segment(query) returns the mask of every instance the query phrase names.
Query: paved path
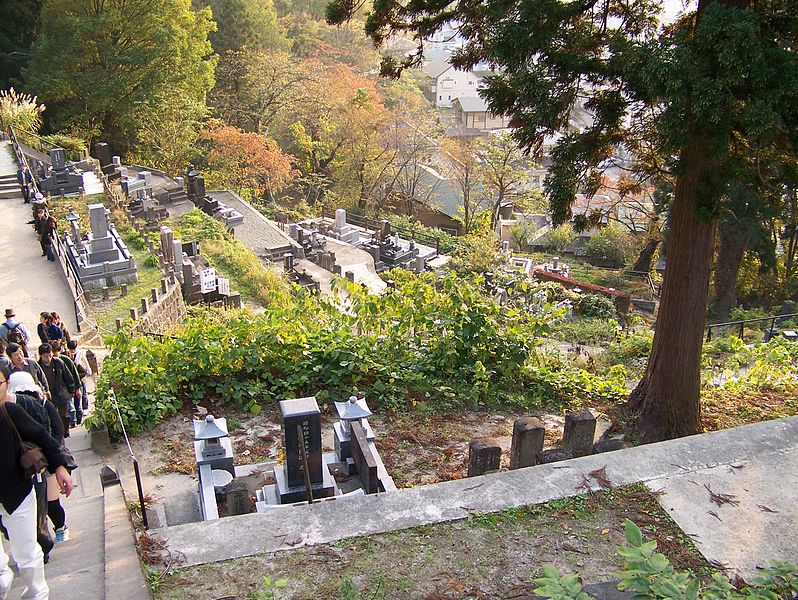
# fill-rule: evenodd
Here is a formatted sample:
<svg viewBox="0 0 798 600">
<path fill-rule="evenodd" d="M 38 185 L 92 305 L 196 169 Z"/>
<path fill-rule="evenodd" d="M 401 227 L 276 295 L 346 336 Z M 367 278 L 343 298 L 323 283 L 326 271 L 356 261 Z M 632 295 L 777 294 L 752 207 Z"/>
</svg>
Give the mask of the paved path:
<svg viewBox="0 0 798 600">
<path fill-rule="evenodd" d="M 3 275 L 3 284 L 0 288 L 0 311 L 12 306 L 16 312 L 16 319 L 25 324 L 33 338 L 31 346 L 37 346 L 39 342 L 36 332 L 40 311 L 58 311 L 73 333 L 77 331 L 73 299 L 56 263 L 52 262 L 41 256 L 41 248 L 32 227 L 26 224 L 32 217 L 30 204 L 23 204 L 21 193 L 17 198 L 0 199 L 0 220 L 3 230 L 0 236 L 0 269 Z M 17 172 L 10 142 L 0 142 L 0 176 Z"/>
<path fill-rule="evenodd" d="M 46 570 L 52 600 L 100 599 L 104 597 L 104 525 L 103 494 L 99 474 L 102 464 L 100 457 L 91 450 L 87 430 L 77 427 L 66 441 L 80 467 L 72 474 L 76 487 L 70 498 L 62 499 L 71 536 L 70 540 L 53 548 Z M 28 326 L 34 336 L 39 312 L 43 310 L 58 310 L 71 328 L 76 331 L 71 294 L 56 265 L 43 258 L 33 230 L 26 222 L 31 216 L 29 205 L 23 204 L 21 195 L 17 198 L 0 200 L 0 217 L 4 230 L 0 238 L 0 269 L 3 274 L 3 285 L 0 294 L 0 308 L 15 307 L 17 318 Z M 0 176 L 17 172 L 9 142 L 0 142 Z M 18 579 L 10 595 L 10 600 L 17 600 L 22 591 Z"/>
</svg>

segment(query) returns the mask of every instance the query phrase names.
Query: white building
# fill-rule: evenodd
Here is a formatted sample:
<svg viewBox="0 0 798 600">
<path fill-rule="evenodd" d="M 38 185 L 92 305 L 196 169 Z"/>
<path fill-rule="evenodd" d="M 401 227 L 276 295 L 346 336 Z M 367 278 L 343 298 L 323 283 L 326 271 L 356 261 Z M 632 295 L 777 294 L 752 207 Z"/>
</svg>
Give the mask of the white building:
<svg viewBox="0 0 798 600">
<path fill-rule="evenodd" d="M 451 107 L 453 100 L 459 97 L 476 97 L 483 77 L 488 71 L 460 71 L 455 69 L 450 62 L 449 54 L 442 54 L 429 61 L 424 65 L 423 70 L 428 79 L 425 91 L 427 96 L 438 107 Z"/>
</svg>

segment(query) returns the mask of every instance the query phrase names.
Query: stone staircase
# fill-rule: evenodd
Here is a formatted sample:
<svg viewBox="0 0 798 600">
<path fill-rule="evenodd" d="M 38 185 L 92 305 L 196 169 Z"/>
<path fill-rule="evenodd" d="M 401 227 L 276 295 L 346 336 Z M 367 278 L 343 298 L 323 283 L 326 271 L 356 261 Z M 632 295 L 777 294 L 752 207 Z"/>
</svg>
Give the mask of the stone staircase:
<svg viewBox="0 0 798 600">
<path fill-rule="evenodd" d="M 22 193 L 18 183 L 16 174 L 10 175 L 0 175 L 0 199 L 14 199 L 22 197 Z"/>
<path fill-rule="evenodd" d="M 104 193 L 104 188 L 101 182 L 94 172 L 90 171 L 84 171 L 82 175 L 84 194 L 89 195 L 100 194 Z"/>
<path fill-rule="evenodd" d="M 100 475 L 105 461 L 91 447 L 90 434 L 84 427 L 71 429 L 71 436 L 65 440 L 80 467 L 72 473 L 75 489 L 69 498 L 62 498 L 71 539 L 55 546 L 46 567 L 46 574 L 51 600 L 151 600 L 152 597 L 140 566 L 133 541 L 133 535 L 128 508 L 120 484 L 103 486 Z M 8 600 L 19 600 L 24 586 L 17 576 Z"/>
</svg>

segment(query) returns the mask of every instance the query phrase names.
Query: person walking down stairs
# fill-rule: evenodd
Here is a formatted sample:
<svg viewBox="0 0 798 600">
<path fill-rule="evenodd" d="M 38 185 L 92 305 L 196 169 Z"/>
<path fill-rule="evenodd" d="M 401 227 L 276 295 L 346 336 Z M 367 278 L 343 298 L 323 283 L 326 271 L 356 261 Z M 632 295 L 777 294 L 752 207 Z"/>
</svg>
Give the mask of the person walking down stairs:
<svg viewBox="0 0 798 600">
<path fill-rule="evenodd" d="M 49 470 L 54 474 L 61 493 L 69 497 L 73 489 L 73 482 L 65 467 L 66 460 L 57 443 L 41 425 L 37 423 L 21 408 L 13 402 L 8 402 L 8 382 L 4 375 L 0 375 L 0 480 L 3 484 L 0 488 L 0 517 L 8 533 L 8 545 L 25 585 L 21 598 L 25 600 L 49 600 L 49 589 L 46 583 L 42 550 L 37 541 L 37 505 L 32 483 L 32 474 L 21 466 L 22 441 L 30 441 L 40 446 L 47 460 Z M 9 557 L 4 547 L 0 544 L 0 598 L 6 598 L 12 585 L 14 574 L 9 565 Z"/>
</svg>

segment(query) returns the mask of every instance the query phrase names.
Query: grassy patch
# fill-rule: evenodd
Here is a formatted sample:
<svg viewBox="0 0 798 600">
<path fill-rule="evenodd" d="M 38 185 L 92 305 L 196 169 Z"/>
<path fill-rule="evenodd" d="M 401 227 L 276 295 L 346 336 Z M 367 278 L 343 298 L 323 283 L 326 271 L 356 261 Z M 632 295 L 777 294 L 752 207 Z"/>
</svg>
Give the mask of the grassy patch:
<svg viewBox="0 0 798 600">
<path fill-rule="evenodd" d="M 231 281 L 231 288 L 240 292 L 244 300 L 251 301 L 265 307 L 275 302 L 275 292 L 284 293 L 289 290 L 288 284 L 279 271 L 266 267 L 257 256 L 229 234 L 220 222 L 206 215 L 202 211 L 195 209 L 168 223 L 175 233 L 175 237 L 200 242 L 200 251 L 210 264 Z"/>
<path fill-rule="evenodd" d="M 159 287 L 159 282 L 163 275 L 158 266 L 157 261 L 147 250 L 144 241 L 132 226 L 123 210 L 114 207 L 104 194 L 98 194 L 80 197 L 53 198 L 50 203 L 52 212 L 63 230 L 68 230 L 68 223 L 64 217 L 72 210 L 80 217 L 79 224 L 82 232 L 90 231 L 88 208 L 90 204 L 101 203 L 112 209 L 110 220 L 115 226 L 136 261 L 139 278 L 138 282 L 129 284 L 127 296 L 121 297 L 120 288 L 112 288 L 110 300 L 104 302 L 101 290 L 87 291 L 87 298 L 90 304 L 89 308 L 92 318 L 97 324 L 103 334 L 113 333 L 115 329 L 115 322 L 117 318 L 124 320 L 130 317 L 130 308 L 139 308 L 141 297 L 150 297 L 150 289 Z"/>
<path fill-rule="evenodd" d="M 276 591 L 276 598 L 307 599 L 335 599 L 353 597 L 410 599 L 421 598 L 499 598 L 521 596 L 532 592 L 531 579 L 539 574 L 542 563 L 552 563 L 563 572 L 580 571 L 587 582 L 607 580 L 622 566 L 614 547 L 624 544 L 623 521 L 629 518 L 642 528 L 646 539 L 656 539 L 659 550 L 668 556 L 677 568 L 709 569 L 692 543 L 675 525 L 643 485 L 633 486 L 490 514 L 475 513 L 460 521 L 353 539 L 277 553 L 178 570 L 163 579 L 157 593 L 158 600 L 214 599 L 222 597 L 256 598 L 265 577 L 287 580 L 287 586 Z"/>
</svg>

